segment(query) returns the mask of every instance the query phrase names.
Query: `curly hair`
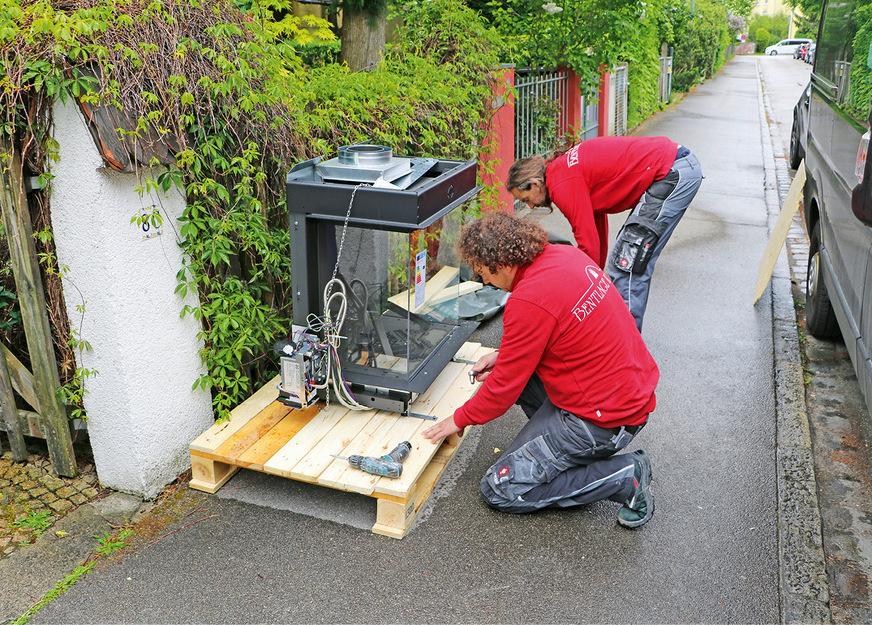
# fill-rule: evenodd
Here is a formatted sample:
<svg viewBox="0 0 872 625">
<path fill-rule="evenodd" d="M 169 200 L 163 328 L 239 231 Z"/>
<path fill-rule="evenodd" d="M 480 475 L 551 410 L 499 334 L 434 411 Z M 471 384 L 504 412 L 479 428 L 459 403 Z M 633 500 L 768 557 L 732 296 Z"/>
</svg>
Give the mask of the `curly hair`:
<svg viewBox="0 0 872 625">
<path fill-rule="evenodd" d="M 467 225 L 463 229 L 457 246 L 459 254 L 472 267 L 485 266 L 494 274 L 499 266 L 524 266 L 529 264 L 543 252 L 548 239 L 547 233 L 535 222 L 500 211 L 494 211 Z"/>
</svg>

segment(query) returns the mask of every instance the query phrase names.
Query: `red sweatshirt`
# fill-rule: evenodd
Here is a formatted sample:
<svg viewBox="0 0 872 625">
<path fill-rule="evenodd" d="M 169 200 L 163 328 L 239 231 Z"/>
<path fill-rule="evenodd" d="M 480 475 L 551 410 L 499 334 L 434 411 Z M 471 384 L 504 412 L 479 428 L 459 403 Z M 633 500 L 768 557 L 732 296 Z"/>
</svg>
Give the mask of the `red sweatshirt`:
<svg viewBox="0 0 872 625">
<path fill-rule="evenodd" d="M 571 246 L 549 244 L 533 263 L 518 269 L 503 315 L 504 330 L 495 367 L 474 396 L 454 412 L 454 422 L 459 427 L 485 423 L 502 415 L 517 400 L 533 372 L 539 375 L 552 402 L 558 407 L 606 428 L 644 423 L 655 405 L 655 390 L 660 371 L 647 349 L 623 300 L 606 275 L 583 252 Z"/>
<path fill-rule="evenodd" d="M 570 223 L 578 246 L 602 267 L 606 265 L 608 251 L 608 227 L 607 214 L 622 212 L 633 208 L 651 183 L 665 176 L 670 170 L 675 160 L 678 144 L 666 137 L 599 137 L 582 142 L 551 162 L 546 168 L 546 184 L 550 198 Z"/>
</svg>

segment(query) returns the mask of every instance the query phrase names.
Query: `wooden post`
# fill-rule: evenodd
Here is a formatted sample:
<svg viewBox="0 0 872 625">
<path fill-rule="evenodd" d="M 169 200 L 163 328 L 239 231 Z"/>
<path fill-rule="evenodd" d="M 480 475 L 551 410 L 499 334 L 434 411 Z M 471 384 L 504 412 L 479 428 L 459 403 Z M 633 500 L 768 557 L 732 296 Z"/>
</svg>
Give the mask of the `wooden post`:
<svg viewBox="0 0 872 625">
<path fill-rule="evenodd" d="M 28 455 L 21 426 L 19 420 L 12 384 L 5 358 L 0 353 L 0 412 L 6 425 L 6 430 L 13 456 L 14 462 L 22 462 L 27 459 Z"/>
<path fill-rule="evenodd" d="M 2 204 L 6 236 L 13 268 L 17 293 L 31 361 L 43 427 L 53 468 L 61 476 L 74 477 L 77 471 L 66 410 L 56 394 L 60 384 L 47 314 L 44 290 L 39 270 L 23 177 L 23 167 L 21 157 L 8 140 L 4 138 L 2 145 Z"/>
<path fill-rule="evenodd" d="M 41 409 L 38 398 L 36 394 L 35 382 L 33 376 L 11 351 L 4 344 L 0 348 L 0 357 L 5 356 L 6 367 L 9 374 L 12 387 L 30 406 L 37 413 L 41 413 Z"/>
</svg>

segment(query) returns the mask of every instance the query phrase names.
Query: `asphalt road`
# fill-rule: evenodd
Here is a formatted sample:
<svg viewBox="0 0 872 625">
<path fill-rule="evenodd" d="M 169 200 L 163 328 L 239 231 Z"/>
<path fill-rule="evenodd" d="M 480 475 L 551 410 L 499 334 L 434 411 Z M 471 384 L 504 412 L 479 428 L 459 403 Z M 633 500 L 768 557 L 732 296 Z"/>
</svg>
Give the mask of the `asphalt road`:
<svg viewBox="0 0 872 625">
<path fill-rule="evenodd" d="M 657 265 L 643 334 L 661 369 L 657 409 L 632 448 L 645 448 L 652 460 L 657 513 L 645 527 L 632 532 L 615 525 L 616 504 L 604 502 L 575 509 L 514 516 L 492 511 L 481 502 L 476 488 L 481 475 L 518 431 L 524 417 L 516 410 L 472 433 L 413 528 L 402 541 L 373 535 L 357 521 L 368 503 L 329 511 L 332 494 L 317 490 L 304 493 L 256 474 L 233 480 L 215 496 L 187 492 L 160 540 L 139 545 L 95 571 L 35 615 L 34 623 L 131 623 L 356 622 L 573 623 L 638 622 L 773 623 L 781 620 L 783 605 L 778 452 L 777 347 L 773 339 L 773 312 L 793 307 L 789 288 L 776 288 L 753 307 L 754 284 L 772 218 L 766 176 L 772 158 L 757 57 L 738 57 L 684 100 L 646 123 L 640 134 L 667 135 L 691 148 L 700 159 L 707 179 Z M 498 339 L 498 319 L 479 331 L 481 341 L 493 343 Z"/>
</svg>

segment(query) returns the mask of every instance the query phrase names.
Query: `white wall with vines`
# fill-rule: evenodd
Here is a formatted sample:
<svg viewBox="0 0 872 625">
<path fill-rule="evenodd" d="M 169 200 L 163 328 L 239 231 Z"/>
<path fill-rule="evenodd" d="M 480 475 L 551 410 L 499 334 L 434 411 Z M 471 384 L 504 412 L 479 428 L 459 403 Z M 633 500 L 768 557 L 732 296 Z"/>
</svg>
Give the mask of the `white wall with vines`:
<svg viewBox="0 0 872 625">
<path fill-rule="evenodd" d="M 76 104 L 57 102 L 54 108 L 54 136 L 59 144 L 59 161 L 52 164 L 51 215 L 69 320 L 79 339 L 88 343 L 91 349 L 77 353 L 78 366 L 98 372 L 85 380 L 84 406 L 88 416 L 88 431 L 101 484 L 150 499 L 190 466 L 188 443 L 214 422 L 209 394 L 191 387 L 204 370 L 200 358 L 199 323 L 191 316 L 179 317 L 184 303 L 196 305 L 196 299 L 186 302 L 175 293 L 176 275 L 182 266 L 182 254 L 177 241 L 177 220 L 185 207 L 183 195 L 175 189 L 165 196 L 139 192 L 148 170 L 136 175 L 119 173 L 105 168 Z M 158 233 L 152 224 L 145 229 L 130 219 L 155 206 L 164 219 Z"/>
</svg>

